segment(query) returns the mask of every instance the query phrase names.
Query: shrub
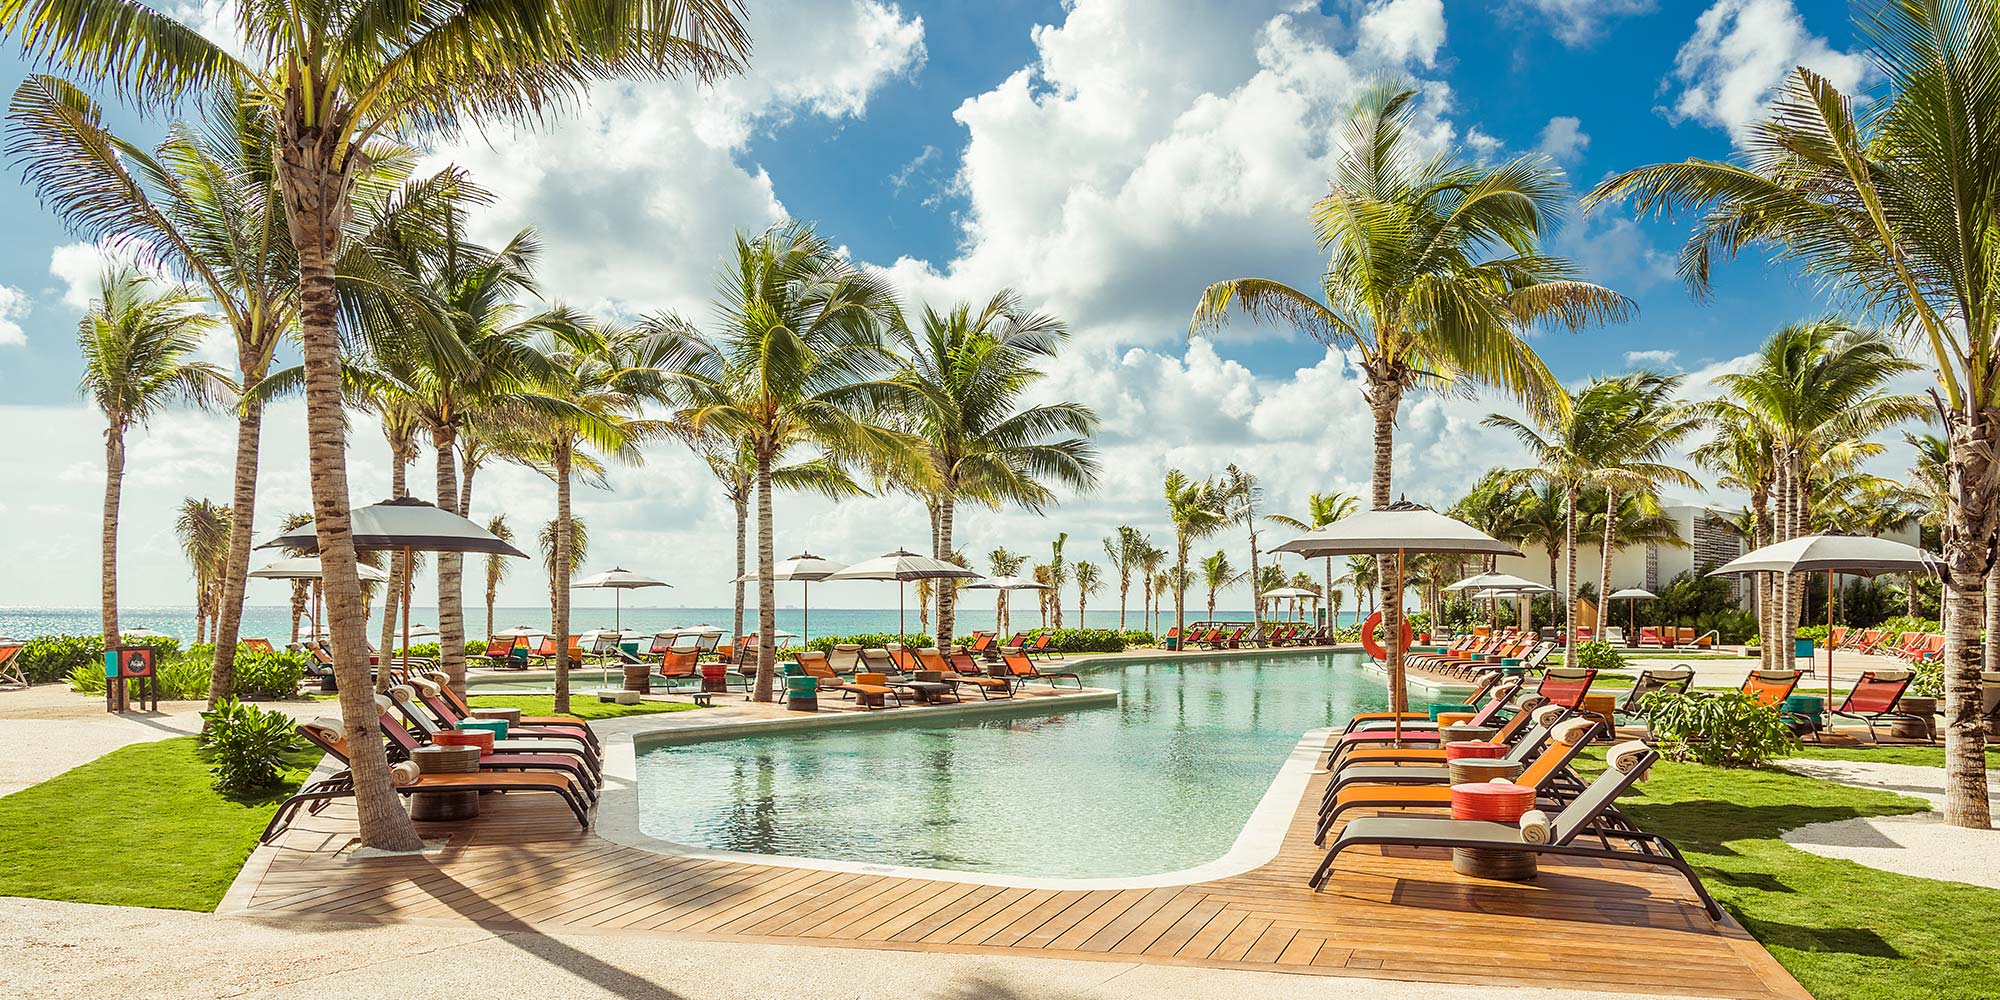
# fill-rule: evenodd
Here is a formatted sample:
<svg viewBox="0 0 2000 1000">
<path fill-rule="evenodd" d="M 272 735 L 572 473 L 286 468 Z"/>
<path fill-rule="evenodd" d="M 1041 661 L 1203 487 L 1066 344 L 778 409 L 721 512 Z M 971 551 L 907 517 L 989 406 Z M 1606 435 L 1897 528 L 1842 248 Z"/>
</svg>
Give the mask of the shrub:
<svg viewBox="0 0 2000 1000">
<path fill-rule="evenodd" d="M 265 710 L 231 698 L 219 703 L 214 710 L 202 713 L 205 725 L 200 741 L 213 765 L 210 772 L 215 778 L 215 787 L 224 791 L 239 792 L 275 786 L 284 775 L 283 757 L 296 743 L 293 719 L 283 713 Z"/>
<path fill-rule="evenodd" d="M 279 651 L 268 653 L 238 648 L 230 697 L 282 699 L 295 697 L 306 672 L 306 656 L 302 653 Z M 163 659 L 158 668 L 160 686 L 159 697 L 163 700 L 204 700 L 208 698 L 212 675 L 212 646 L 201 644 L 189 648 L 186 652 Z M 101 659 L 73 668 L 66 677 L 71 689 L 79 693 L 103 695 L 106 683 Z"/>
<path fill-rule="evenodd" d="M 1603 671 L 1623 668 L 1626 664 L 1622 654 L 1607 642 L 1600 640 L 1594 640 L 1577 645 L 1574 661 L 1577 667 Z"/>
<path fill-rule="evenodd" d="M 1802 627 L 1795 630 L 1795 639 L 1811 639 L 1819 649 L 1824 647 L 1830 635 L 1829 625 L 1821 624 Z"/>
<path fill-rule="evenodd" d="M 1937 633 L 1942 630 L 1937 620 L 1905 615 L 1899 615 L 1885 620 L 1873 627 L 1881 629 L 1886 639 L 1892 639 L 1905 632 Z"/>
<path fill-rule="evenodd" d="M 102 674 L 104 646 L 100 635 L 57 635 L 37 638 L 27 641 L 17 659 L 25 676 L 30 683 L 48 683 L 66 678 L 79 668 L 88 667 Z M 171 638 L 135 638 L 125 644 L 137 646 L 149 646 L 159 650 L 162 660 L 179 651 L 179 641 Z"/>
<path fill-rule="evenodd" d="M 920 634 L 899 635 L 886 633 L 871 633 L 846 636 L 824 636 L 811 639 L 802 648 L 826 652 L 840 644 L 852 644 L 868 648 L 885 648 L 892 642 L 914 647 L 928 647 L 936 645 L 934 637 Z"/>
<path fill-rule="evenodd" d="M 1159 645 L 1159 639 L 1152 632 L 1141 630 L 1128 630 L 1121 633 L 1121 638 L 1126 648 L 1155 647 Z"/>
<path fill-rule="evenodd" d="M 1912 664 L 1913 678 L 1906 692 L 1911 696 L 1932 698 L 1942 700 L 1944 696 L 1944 676 L 1942 662 L 1923 662 Z"/>
<path fill-rule="evenodd" d="M 1667 759 L 1726 767 L 1752 767 L 1796 750 L 1797 740 L 1777 710 L 1740 691 L 1719 692 L 1655 692 L 1645 697 L 1645 704 L 1650 715 L 1649 728 L 1653 742 Z"/>
<path fill-rule="evenodd" d="M 257 698 L 282 699 L 295 697 L 307 671 L 307 658 L 303 652 L 284 651 L 264 652 L 239 647 L 235 658 L 231 695 L 236 698 Z M 208 658 L 203 662 L 212 663 Z"/>
<path fill-rule="evenodd" d="M 1127 644 L 1124 634 L 1114 629 L 1066 629 L 1036 630 L 1030 633 L 1031 641 L 1045 633 L 1050 635 L 1050 648 L 1061 653 L 1112 653 L 1124 651 Z"/>
</svg>

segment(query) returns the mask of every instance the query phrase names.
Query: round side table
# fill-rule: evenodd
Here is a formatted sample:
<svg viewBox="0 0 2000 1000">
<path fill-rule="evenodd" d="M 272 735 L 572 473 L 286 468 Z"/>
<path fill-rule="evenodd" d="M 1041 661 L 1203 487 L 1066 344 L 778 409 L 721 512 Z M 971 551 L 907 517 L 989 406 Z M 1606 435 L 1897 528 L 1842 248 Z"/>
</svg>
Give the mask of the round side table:
<svg viewBox="0 0 2000 1000">
<path fill-rule="evenodd" d="M 479 797 L 477 791 L 455 791 L 416 792 L 409 796 L 411 819 L 423 821 L 449 821 L 473 818 L 479 815 Z M 481 753 L 478 745 L 434 745 L 419 747 L 411 751 L 410 756 L 424 774 L 473 774 L 478 772 Z"/>
<path fill-rule="evenodd" d="M 1517 825 L 1521 815 L 1534 807 L 1535 791 L 1529 786 L 1481 782 L 1453 785 L 1451 789 L 1451 810 L 1453 819 L 1471 819 Z M 1452 848 L 1452 866 L 1454 871 L 1467 876 L 1499 880 L 1520 881 L 1534 878 L 1538 872 L 1533 852 L 1486 848 Z M 1453 764 L 1479 763 L 1481 759 L 1466 759 Z"/>
</svg>

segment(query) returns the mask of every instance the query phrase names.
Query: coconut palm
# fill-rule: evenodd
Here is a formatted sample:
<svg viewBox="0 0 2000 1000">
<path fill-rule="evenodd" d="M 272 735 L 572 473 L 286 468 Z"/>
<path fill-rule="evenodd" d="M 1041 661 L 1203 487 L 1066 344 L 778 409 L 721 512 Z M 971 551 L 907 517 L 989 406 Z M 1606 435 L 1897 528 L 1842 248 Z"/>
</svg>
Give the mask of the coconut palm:
<svg viewBox="0 0 2000 1000">
<path fill-rule="evenodd" d="M 550 599 L 552 608 L 558 595 L 569 591 L 568 581 L 575 578 L 576 570 L 588 562 L 589 533 L 586 520 L 572 515 L 567 522 L 567 540 L 570 568 L 567 576 L 558 575 L 556 553 L 562 523 L 557 518 L 544 523 L 537 532 L 536 540 L 546 571 Z M 556 645 L 567 645 L 559 635 Z"/>
<path fill-rule="evenodd" d="M 1124 631 L 1126 627 L 1126 611 L 1132 571 L 1139 568 L 1139 557 L 1144 548 L 1150 544 L 1146 536 L 1130 525 L 1120 525 L 1114 537 L 1106 537 L 1102 542 L 1109 564 L 1118 573 L 1119 591 L 1119 630 Z"/>
<path fill-rule="evenodd" d="M 1160 598 L 1164 597 L 1164 591 L 1160 589 L 1161 578 L 1161 567 L 1166 561 L 1168 554 L 1165 550 L 1155 546 L 1146 538 L 1138 552 L 1136 563 L 1141 572 L 1144 589 L 1142 600 L 1146 629 L 1156 635 L 1160 632 L 1158 624 Z"/>
<path fill-rule="evenodd" d="M 1216 600 L 1218 591 L 1236 579 L 1237 575 L 1235 567 L 1229 562 L 1226 551 L 1220 550 L 1203 559 L 1200 564 L 1201 579 L 1206 588 L 1206 598 L 1207 618 L 1212 621 L 1215 617 Z"/>
<path fill-rule="evenodd" d="M 1258 508 L 1264 498 L 1259 478 L 1244 471 L 1236 463 L 1230 463 L 1226 468 L 1217 485 L 1229 522 L 1242 524 L 1246 528 L 1249 542 L 1249 572 L 1252 580 L 1260 578 L 1258 534 Z M 1261 602 L 1253 602 L 1253 620 L 1254 634 L 1262 635 L 1262 615 Z"/>
<path fill-rule="evenodd" d="M 195 582 L 197 627 L 194 642 L 208 641 L 206 627 L 219 616 L 222 579 L 227 562 L 232 516 L 231 509 L 208 500 L 189 497 L 183 500 L 176 517 L 175 533 L 184 554 L 188 558 Z"/>
<path fill-rule="evenodd" d="M 498 588 L 505 579 L 510 568 L 508 558 L 495 554 L 490 554 L 486 557 L 484 597 L 485 617 L 485 634 L 489 637 L 494 633 L 494 613 Z M 490 516 L 484 527 L 488 532 L 502 541 L 511 543 L 514 537 L 511 525 L 505 512 Z"/>
<path fill-rule="evenodd" d="M 993 550 L 987 556 L 991 574 L 996 577 L 1015 575 L 1027 561 L 1026 556 L 1013 553 L 1002 547 Z M 996 592 L 996 631 L 1004 636 L 1009 633 L 1010 626 L 1009 609 L 1010 591 L 1001 590 Z"/>
<path fill-rule="evenodd" d="M 1300 531 L 1312 531 L 1328 526 L 1356 512 L 1359 508 L 1359 498 L 1343 492 L 1336 491 L 1329 493 L 1315 492 L 1309 495 L 1305 513 L 1302 517 L 1280 514 L 1267 515 L 1267 520 Z M 1320 593 L 1330 599 L 1334 592 L 1333 558 L 1329 555 L 1324 562 L 1324 585 Z"/>
<path fill-rule="evenodd" d="M 476 4 L 453 0 L 425 7 L 276 3 L 239 8 L 238 37 L 219 42 L 145 4 L 23 0 L 0 8 L 0 31 L 22 43 L 26 57 L 110 88 L 141 106 L 156 107 L 196 93 L 237 86 L 275 119 L 278 187 L 300 265 L 300 324 L 305 362 L 309 466 L 334 651 L 351 751 L 363 844 L 377 848 L 415 851 L 421 843 L 391 786 L 366 679 L 366 647 L 350 528 L 340 374 L 340 335 L 334 273 L 357 186 L 372 164 L 370 140 L 379 136 L 448 133 L 480 120 L 530 120 L 579 96 L 595 80 L 624 76 L 712 78 L 737 69 L 748 42 L 734 5 L 663 0 Z"/>
<path fill-rule="evenodd" d="M 422 420 L 409 398 L 384 385 L 376 385 L 373 390 L 361 389 L 353 393 L 355 404 L 375 412 L 390 452 L 390 496 L 397 499 L 408 496 L 407 469 L 419 456 L 418 436 Z M 387 588 L 389 599 L 385 601 L 381 630 L 381 650 L 393 649 L 397 633 L 397 621 L 404 591 L 404 581 L 414 570 L 414 554 L 402 551 L 389 560 Z M 378 683 L 387 678 L 378 676 Z"/>
<path fill-rule="evenodd" d="M 1078 628 L 1089 628 L 1086 616 L 1088 599 L 1103 589 L 1103 584 L 1100 568 L 1094 563 L 1079 561 L 1073 565 L 1073 573 L 1076 583 L 1079 601 L 1078 608 Z"/>
<path fill-rule="evenodd" d="M 1641 371 L 1620 378 L 1625 404 L 1615 435 L 1610 437 L 1600 457 L 1593 479 L 1606 490 L 1601 539 L 1601 564 L 1597 589 L 1600 596 L 1612 593 L 1610 579 L 1612 562 L 1620 547 L 1618 517 L 1622 510 L 1621 494 L 1643 496 L 1655 508 L 1659 488 L 1665 485 L 1694 489 L 1700 485 L 1690 474 L 1666 461 L 1702 423 L 1694 410 L 1674 398 L 1685 376 L 1671 376 Z"/>
<path fill-rule="evenodd" d="M 917 329 L 895 328 L 890 339 L 906 360 L 905 368 L 879 387 L 878 401 L 900 416 L 903 428 L 922 441 L 918 456 L 925 474 L 907 480 L 918 489 L 935 517 L 933 556 L 941 559 L 951 551 L 957 503 L 968 500 L 994 509 L 1012 505 L 1040 514 L 1056 501 L 1054 486 L 1077 492 L 1094 487 L 1099 467 L 1089 437 L 1098 424 L 1090 407 L 1070 402 L 1022 406 L 1020 397 L 1044 376 L 1036 365 L 1054 356 L 1067 337 L 1067 327 L 1057 318 L 1029 310 L 1014 292 L 1003 289 L 975 312 L 968 302 L 941 313 L 926 306 Z M 955 586 L 937 589 L 937 642 L 948 647 L 954 629 Z"/>
<path fill-rule="evenodd" d="M 80 389 L 105 416 L 106 480 L 103 507 L 101 572 L 102 634 L 107 647 L 119 641 L 117 597 L 117 538 L 127 433 L 175 404 L 206 404 L 221 397 L 231 384 L 216 366 L 193 359 L 205 335 L 214 325 L 213 317 L 196 309 L 201 298 L 185 286 L 164 287 L 130 269 L 113 269 L 101 275 L 98 295 L 78 325 L 78 344 L 85 364 Z"/>
<path fill-rule="evenodd" d="M 1164 614 L 1162 605 L 1165 595 L 1170 592 L 1184 594 L 1193 581 L 1191 572 L 1179 571 L 1179 567 L 1169 565 L 1155 573 L 1154 588 L 1156 596 L 1155 613 L 1156 618 Z M 1154 628 L 1155 635 L 1162 630 L 1161 624 L 1156 622 Z"/>
<path fill-rule="evenodd" d="M 877 467 L 908 461 L 916 448 L 909 437 L 867 421 L 881 378 L 894 370 L 894 357 L 883 348 L 882 332 L 898 323 L 898 311 L 889 287 L 879 278 L 854 266 L 837 248 L 800 223 L 782 223 L 754 237 L 738 235 L 729 269 L 719 279 L 725 330 L 710 340 L 673 316 L 655 319 L 652 327 L 683 342 L 692 353 L 676 374 L 686 401 L 679 419 L 697 432 L 712 431 L 745 443 L 755 461 L 758 535 L 758 665 L 754 699 L 770 702 L 775 671 L 775 543 L 772 472 L 793 449 L 808 445 Z"/>
<path fill-rule="evenodd" d="M 1051 542 L 1052 558 L 1048 566 L 1049 570 L 1047 582 L 1051 588 L 1047 593 L 1053 628 L 1063 628 L 1060 601 L 1061 588 L 1069 581 L 1069 567 L 1064 558 L 1064 550 L 1068 536 L 1067 532 L 1062 532 Z"/>
<path fill-rule="evenodd" d="M 1379 588 L 1380 575 L 1377 560 L 1371 556 L 1349 556 L 1347 566 L 1347 572 L 1335 582 L 1345 583 L 1353 587 L 1357 594 L 1357 613 L 1360 609 L 1364 595 L 1367 599 L 1368 613 L 1371 617 L 1375 609 L 1375 596 Z"/>
<path fill-rule="evenodd" d="M 2000 146 L 2000 89 L 1991 84 L 2000 61 L 1999 5 L 1992 0 L 1855 3 L 1857 27 L 1880 81 L 1857 118 L 1854 99 L 1803 66 L 1787 76 L 1766 120 L 1750 126 L 1743 164 L 1699 159 L 1649 166 L 1612 176 L 1590 193 L 1591 201 L 1631 196 L 1640 212 L 1700 216 L 1680 257 L 1679 273 L 1696 292 L 1706 292 L 1714 262 L 1753 248 L 1769 251 L 1830 289 L 1888 315 L 1894 328 L 1908 330 L 1935 369 L 1953 484 L 1943 536 L 1945 574 L 1947 821 L 1964 827 L 1989 827 L 1979 673 L 2000 664 L 2000 644 L 1986 644 L 1986 662 L 1975 653 L 2000 515 L 2000 296 L 2000 256 L 1986 251 L 2000 235 L 2000 161 L 1985 153 Z"/>
<path fill-rule="evenodd" d="M 1181 469 L 1175 468 L 1166 472 L 1163 488 L 1168 518 L 1175 530 L 1175 579 L 1183 583 L 1190 578 L 1187 570 L 1190 543 L 1217 533 L 1233 520 L 1230 497 L 1223 484 L 1213 480 L 1192 480 Z M 1174 590 L 1176 634 L 1185 633 L 1185 585 Z"/>
</svg>

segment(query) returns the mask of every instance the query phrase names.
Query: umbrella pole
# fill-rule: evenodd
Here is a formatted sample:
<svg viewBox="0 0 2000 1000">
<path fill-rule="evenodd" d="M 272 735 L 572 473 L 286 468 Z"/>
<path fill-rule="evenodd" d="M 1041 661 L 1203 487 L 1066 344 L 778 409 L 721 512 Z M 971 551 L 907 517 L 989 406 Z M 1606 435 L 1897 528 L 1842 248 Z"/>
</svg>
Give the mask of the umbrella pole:
<svg viewBox="0 0 2000 1000">
<path fill-rule="evenodd" d="M 901 643 L 905 628 L 904 599 L 904 584 L 899 579 L 898 584 L 899 609 L 898 642 Z"/>
<path fill-rule="evenodd" d="M 1834 619 L 1833 602 L 1835 578 L 1835 571 L 1828 570 L 1827 619 L 1829 632 L 1827 644 L 1828 650 L 1827 678 L 1828 690 L 1828 706 L 1832 706 L 1833 688 L 1834 652 L 1831 633 Z"/>
<path fill-rule="evenodd" d="M 1402 607 L 1404 574 L 1403 551 L 1397 549 L 1394 567 L 1392 600 L 1398 604 L 1396 622 L 1390 625 L 1390 633 L 1388 637 L 1388 666 L 1390 707 L 1394 715 L 1394 733 L 1392 746 L 1400 747 L 1403 714 L 1407 709 L 1407 701 L 1403 676 L 1403 646 L 1401 640 L 1401 632 L 1404 620 Z"/>
<path fill-rule="evenodd" d="M 803 600 L 803 617 L 801 642 L 805 643 L 810 641 L 810 628 L 809 624 L 810 612 L 810 580 L 802 582 Z"/>
</svg>

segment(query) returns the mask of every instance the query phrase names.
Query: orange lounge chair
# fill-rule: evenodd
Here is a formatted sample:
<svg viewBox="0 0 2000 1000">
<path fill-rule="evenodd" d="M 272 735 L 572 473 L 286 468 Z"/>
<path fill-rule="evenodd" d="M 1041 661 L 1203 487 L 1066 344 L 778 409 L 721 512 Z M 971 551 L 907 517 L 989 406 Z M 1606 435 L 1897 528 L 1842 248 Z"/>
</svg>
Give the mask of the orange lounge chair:
<svg viewBox="0 0 2000 1000">
<path fill-rule="evenodd" d="M 1852 648 L 1861 653 L 1866 654 L 1874 652 L 1883 640 L 1884 634 L 1882 629 L 1867 629 L 1862 632 L 1860 638 L 1854 643 Z"/>
<path fill-rule="evenodd" d="M 1429 808 L 1449 809 L 1451 802 L 1451 789 L 1447 771 L 1434 783 L 1392 783 L 1356 782 L 1340 786 L 1329 808 L 1323 812 L 1317 825 L 1315 843 L 1321 843 L 1325 834 L 1342 813 L 1352 809 Z M 1577 755 L 1588 745 L 1599 724 L 1591 719 L 1569 719 L 1553 728 L 1550 739 L 1512 783 L 1534 787 L 1540 792 L 1548 791 L 1553 782 L 1565 776 Z"/>
<path fill-rule="evenodd" d="M 1589 668 L 1573 668 L 1551 667 L 1546 670 L 1536 692 L 1538 696 L 1552 703 L 1574 711 L 1580 710 L 1597 671 Z"/>
<path fill-rule="evenodd" d="M 1028 655 L 1042 657 L 1046 659 L 1061 659 L 1065 656 L 1052 646 L 1052 633 L 1044 632 L 1039 635 L 1031 648 L 1027 650 Z"/>
<path fill-rule="evenodd" d="M 1015 652 L 1006 654 L 1003 661 L 1010 680 L 1017 684 L 1038 680 L 1048 683 L 1052 688 L 1056 687 L 1056 680 L 1060 678 L 1068 678 L 1076 682 L 1077 689 L 1081 690 L 1082 686 L 1079 675 L 1073 672 L 1045 672 L 1040 670 L 1025 654 Z"/>
<path fill-rule="evenodd" d="M 1013 687 L 1005 680 L 987 675 L 967 652 L 952 652 L 948 664 L 939 659 L 943 666 L 931 666 L 932 659 L 919 655 L 929 669 L 941 669 L 946 681 L 957 686 L 969 685 L 979 689 L 983 699 L 991 698 L 996 691 L 1003 697 L 1013 697 Z"/>
<path fill-rule="evenodd" d="M 1800 677 L 1800 672 L 1796 670 L 1751 670 L 1739 691 L 1755 698 L 1759 703 L 1774 710 L 1781 709 L 1785 700 L 1794 692 Z"/>
<path fill-rule="evenodd" d="M 842 684 L 841 689 L 855 695 L 856 702 L 863 709 L 890 707 L 888 702 L 893 699 L 895 707 L 902 707 L 899 693 L 887 683 L 887 675 L 877 672 L 863 672 L 856 675 L 854 681 Z"/>
<path fill-rule="evenodd" d="M 1833 626 L 1830 631 L 1827 644 L 1828 648 L 1837 650 L 1843 646 L 1847 635 L 1850 630 L 1845 626 Z"/>
<path fill-rule="evenodd" d="M 240 644 L 242 648 L 264 653 L 275 653 L 273 645 L 267 638 L 243 638 Z"/>
<path fill-rule="evenodd" d="M 25 688 L 30 686 L 20 665 L 19 656 L 25 645 L 9 641 L 0 645 L 0 683 L 17 684 Z"/>
</svg>

